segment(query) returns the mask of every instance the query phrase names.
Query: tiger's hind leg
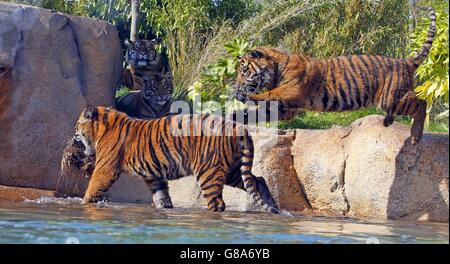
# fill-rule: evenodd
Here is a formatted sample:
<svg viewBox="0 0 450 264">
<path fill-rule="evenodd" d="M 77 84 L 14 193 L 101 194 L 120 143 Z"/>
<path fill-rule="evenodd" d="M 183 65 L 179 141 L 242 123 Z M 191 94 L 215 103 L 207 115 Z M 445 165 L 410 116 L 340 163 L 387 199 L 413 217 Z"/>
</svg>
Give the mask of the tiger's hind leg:
<svg viewBox="0 0 450 264">
<path fill-rule="evenodd" d="M 146 180 L 146 183 L 149 189 L 152 193 L 153 204 L 154 203 L 156 207 L 157 208 L 173 208 L 172 202 L 169 194 L 168 187 L 168 182 L 164 179 L 152 179 L 150 180 Z"/>
<path fill-rule="evenodd" d="M 263 201 L 273 207 L 277 207 L 277 205 L 272 195 L 264 178 L 262 177 L 258 177 L 254 176 L 254 178 L 256 182 L 257 191 L 259 192 Z"/>
<path fill-rule="evenodd" d="M 216 171 L 213 169 L 207 171 L 203 174 L 197 177 L 197 181 L 200 185 L 203 195 L 207 202 L 207 206 L 208 210 L 216 212 L 217 211 L 221 212 L 224 211 L 226 206 L 222 196 L 225 178 L 225 174 L 222 170 Z"/>
<path fill-rule="evenodd" d="M 418 107 L 416 113 L 412 117 L 414 118 L 413 123 L 411 129 L 411 141 L 413 145 L 417 145 L 422 138 L 423 135 L 424 125 L 426 117 L 426 110 L 427 104 L 426 106 L 426 101 L 418 99 L 417 100 L 417 105 Z"/>
<path fill-rule="evenodd" d="M 263 201 L 271 206 L 275 207 L 277 206 L 275 201 L 270 191 L 264 178 L 262 177 L 253 176 L 256 183 L 256 187 L 257 191 L 260 195 Z M 241 189 L 245 191 L 244 183 L 242 179 L 242 175 L 240 171 L 236 171 L 231 173 L 231 174 L 227 176 L 227 181 L 225 184 L 232 187 Z M 238 170 L 240 167 L 239 165 Z"/>
<path fill-rule="evenodd" d="M 412 145 L 417 145 L 422 138 L 425 120 L 426 118 L 426 101 L 417 98 L 413 91 L 409 91 L 403 96 L 396 107 L 395 113 L 399 115 L 407 115 L 413 117 L 413 122 L 411 128 L 411 141 Z"/>
</svg>

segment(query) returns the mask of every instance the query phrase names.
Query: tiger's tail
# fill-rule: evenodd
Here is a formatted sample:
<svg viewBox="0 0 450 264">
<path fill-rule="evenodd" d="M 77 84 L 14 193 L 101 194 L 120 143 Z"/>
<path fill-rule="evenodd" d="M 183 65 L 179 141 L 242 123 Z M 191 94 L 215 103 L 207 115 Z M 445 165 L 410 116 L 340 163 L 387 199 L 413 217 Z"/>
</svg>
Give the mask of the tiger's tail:
<svg viewBox="0 0 450 264">
<path fill-rule="evenodd" d="M 254 176 L 251 171 L 252 170 L 254 149 L 252 140 L 247 130 L 244 130 L 244 136 L 242 142 L 242 154 L 243 152 L 241 169 L 242 179 L 244 183 L 244 187 L 256 203 L 263 207 L 263 208 L 269 212 L 276 214 L 282 213 L 277 207 L 276 205 L 271 206 L 264 201 L 261 196 L 257 189 L 257 183 Z"/>
<path fill-rule="evenodd" d="M 408 59 L 413 63 L 416 68 L 423 62 L 428 55 L 432 45 L 433 40 L 435 36 L 437 30 L 436 25 L 436 15 L 434 10 L 432 7 L 428 7 L 427 10 L 429 14 L 430 22 L 427 37 L 424 43 L 423 43 L 421 51 L 417 53 L 413 56 Z"/>
</svg>

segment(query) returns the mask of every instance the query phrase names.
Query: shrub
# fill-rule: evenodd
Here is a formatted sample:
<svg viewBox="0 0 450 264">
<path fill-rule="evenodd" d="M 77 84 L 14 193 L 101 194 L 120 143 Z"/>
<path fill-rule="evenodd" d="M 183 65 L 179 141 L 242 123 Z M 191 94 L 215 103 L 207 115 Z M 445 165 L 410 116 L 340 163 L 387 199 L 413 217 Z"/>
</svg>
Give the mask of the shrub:
<svg viewBox="0 0 450 264">
<path fill-rule="evenodd" d="M 428 56 L 425 60 L 419 67 L 416 73 L 420 84 L 416 88 L 417 95 L 421 98 L 427 101 L 427 114 L 428 112 L 427 125 L 429 122 L 429 116 L 436 101 L 441 103 L 445 107 L 440 107 L 439 112 L 435 114 L 436 118 L 448 119 L 449 89 L 449 74 L 448 70 L 449 64 L 449 26 L 448 5 L 448 1 L 438 1 L 432 6 L 436 10 L 437 18 L 437 33 L 434 39 L 433 44 Z M 428 14 L 424 15 L 411 35 L 411 50 L 416 51 L 420 50 L 426 38 L 429 24 Z"/>
</svg>

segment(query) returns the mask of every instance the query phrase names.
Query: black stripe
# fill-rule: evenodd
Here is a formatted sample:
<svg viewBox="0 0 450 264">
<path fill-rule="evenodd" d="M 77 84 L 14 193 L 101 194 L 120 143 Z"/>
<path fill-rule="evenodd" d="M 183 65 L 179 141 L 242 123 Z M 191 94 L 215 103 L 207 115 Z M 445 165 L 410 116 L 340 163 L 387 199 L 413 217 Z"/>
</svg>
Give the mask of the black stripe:
<svg viewBox="0 0 450 264">
<path fill-rule="evenodd" d="M 387 102 L 389 94 L 391 89 L 393 78 L 394 65 L 392 65 L 390 59 L 383 57 L 383 59 L 386 63 L 386 65 L 390 71 L 388 76 L 390 77 L 389 80 L 389 84 L 384 86 L 384 95 L 382 99 L 382 106 L 384 111 L 388 110 L 387 109 Z"/>
<path fill-rule="evenodd" d="M 356 102 L 355 101 L 357 109 L 358 108 L 362 105 L 360 95 L 359 89 L 359 85 L 355 76 L 352 72 L 349 72 L 351 78 L 353 83 L 356 85 L 351 87 L 354 88 L 354 92 L 355 92 L 354 98 Z M 349 62 L 350 62 L 350 66 L 353 72 L 353 73 L 357 74 L 357 71 L 354 64 L 352 60 L 353 56 L 348 58 Z M 351 89 L 350 91 L 352 91 Z"/>
<path fill-rule="evenodd" d="M 335 59 L 337 60 L 332 60 L 330 61 L 331 65 L 331 77 L 333 86 L 333 90 L 334 88 L 339 94 L 339 89 L 336 83 L 335 72 L 334 61 L 339 64 L 339 58 Z M 333 105 L 331 111 L 336 111 L 336 110 L 339 106 L 339 101 L 337 97 L 337 94 L 334 95 L 334 100 Z"/>
<path fill-rule="evenodd" d="M 334 100 L 333 98 L 333 103 L 331 108 L 328 110 L 332 111 L 336 111 L 339 106 L 339 102 L 337 96 L 333 96 Z"/>
<path fill-rule="evenodd" d="M 210 193 L 202 195 L 204 196 L 204 198 L 208 198 L 212 196 L 216 196 L 219 195 L 222 190 L 217 190 Z"/>
<path fill-rule="evenodd" d="M 324 111 L 328 110 L 327 109 L 328 103 L 328 91 L 326 86 L 324 89 L 324 93 L 322 98 L 322 102 Z"/>
<path fill-rule="evenodd" d="M 369 67 L 365 60 L 364 61 L 365 56 L 364 55 L 359 57 L 360 61 L 363 63 L 364 67 L 360 67 L 360 71 L 363 83 L 363 99 L 362 106 L 367 106 L 367 103 L 369 98 L 368 94 L 370 93 L 370 79 L 368 76 L 369 71 Z"/>
<path fill-rule="evenodd" d="M 401 78 L 401 71 L 403 68 L 398 59 L 394 61 L 397 71 L 396 76 L 397 74 L 397 84 L 395 88 L 394 86 L 394 93 L 392 101 L 392 105 L 390 105 L 390 113 L 387 113 L 391 115 L 392 115 L 395 110 L 395 105 L 397 105 L 399 101 L 399 93 L 403 88 L 401 85 L 403 84 L 403 80 Z"/>
<path fill-rule="evenodd" d="M 406 115 L 409 114 L 411 106 L 413 105 L 413 101 L 411 100 L 410 99 L 407 103 L 406 109 L 404 104 L 403 106 L 402 113 L 402 114 Z"/>
<path fill-rule="evenodd" d="M 352 93 L 351 94 L 352 85 L 349 78 L 347 74 L 348 70 L 345 69 L 347 67 L 345 67 L 343 73 L 344 71 L 344 80 L 347 87 L 346 87 L 349 93 L 349 97 L 350 101 L 349 104 L 346 99 L 346 97 L 344 94 L 343 98 L 345 102 L 345 104 L 342 110 L 348 110 L 353 108 Z M 344 92 L 341 85 L 339 87 L 341 95 L 342 97 L 342 92 L 346 93 Z M 343 57 L 343 59 L 346 58 L 347 60 L 347 57 Z"/>
<path fill-rule="evenodd" d="M 378 66 L 373 57 L 374 56 L 367 56 L 367 57 L 371 63 L 373 68 L 371 72 L 374 81 L 373 86 L 373 91 L 371 91 L 372 97 L 373 97 L 372 100 L 374 100 L 374 97 L 379 85 L 379 70 Z"/>
<path fill-rule="evenodd" d="M 219 170 L 219 168 L 218 166 L 214 166 L 214 171 L 211 172 L 206 178 L 207 179 L 202 179 L 201 180 L 202 176 L 206 176 L 203 174 L 205 173 L 199 174 L 198 180 L 202 182 L 200 186 L 202 188 L 208 183 L 213 180 Z M 208 166 L 209 169 L 212 166 Z"/>
<path fill-rule="evenodd" d="M 201 187 L 202 190 L 204 191 L 215 187 L 219 189 L 222 189 L 223 188 L 223 184 L 216 183 L 212 183 L 212 184 Z"/>
</svg>

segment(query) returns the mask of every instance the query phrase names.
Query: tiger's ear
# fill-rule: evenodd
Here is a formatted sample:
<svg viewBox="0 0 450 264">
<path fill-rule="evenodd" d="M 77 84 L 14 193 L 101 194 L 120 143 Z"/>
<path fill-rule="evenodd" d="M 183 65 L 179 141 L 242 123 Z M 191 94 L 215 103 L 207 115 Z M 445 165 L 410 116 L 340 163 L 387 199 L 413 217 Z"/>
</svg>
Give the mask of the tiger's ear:
<svg viewBox="0 0 450 264">
<path fill-rule="evenodd" d="M 98 109 L 96 107 L 88 106 L 87 106 L 84 111 L 84 118 L 88 120 L 98 120 Z"/>
<path fill-rule="evenodd" d="M 133 44 L 133 41 L 126 39 L 125 38 L 124 44 L 129 47 L 130 46 Z"/>
<path fill-rule="evenodd" d="M 249 58 L 254 59 L 259 59 L 263 57 L 265 55 L 260 51 L 256 50 L 252 50 L 248 52 L 247 55 Z"/>
<path fill-rule="evenodd" d="M 154 38 L 149 41 L 154 45 L 157 45 L 161 44 L 162 40 L 161 38 Z"/>
</svg>

